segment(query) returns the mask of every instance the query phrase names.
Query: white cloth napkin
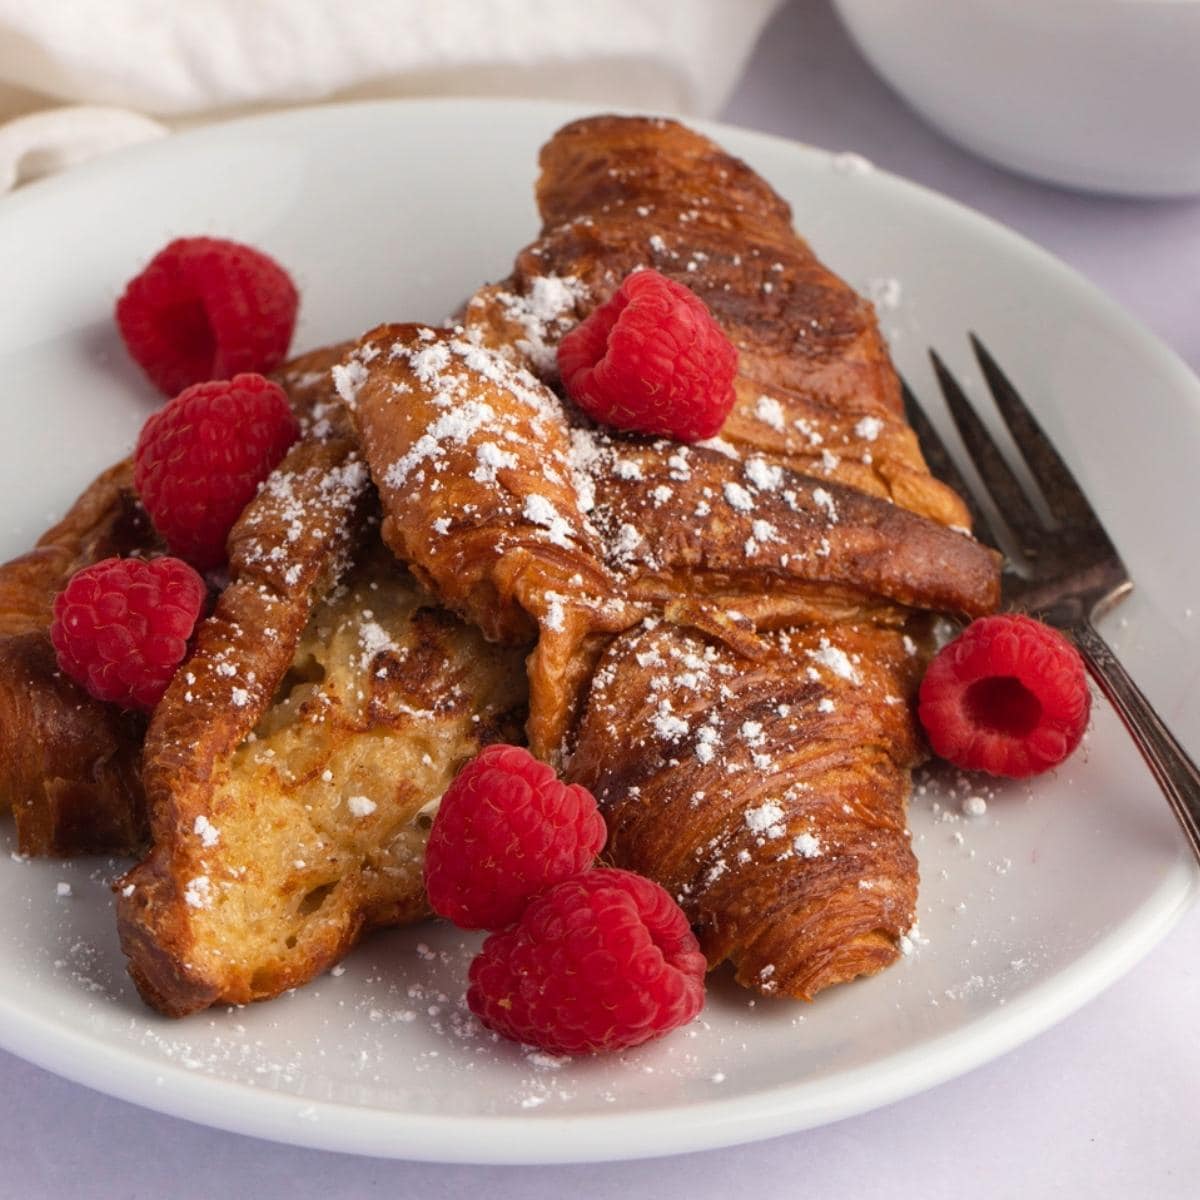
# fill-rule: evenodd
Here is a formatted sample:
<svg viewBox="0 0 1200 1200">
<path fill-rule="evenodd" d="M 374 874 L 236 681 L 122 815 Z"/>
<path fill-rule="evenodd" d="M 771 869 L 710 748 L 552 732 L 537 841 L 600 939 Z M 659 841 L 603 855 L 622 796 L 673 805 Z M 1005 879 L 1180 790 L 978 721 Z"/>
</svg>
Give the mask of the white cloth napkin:
<svg viewBox="0 0 1200 1200">
<path fill-rule="evenodd" d="M 766 20 L 780 0 L 0 0 L 0 122 L 0 183 L 0 190 L 130 142 L 160 136 L 171 128 L 249 111 L 324 100 L 407 95 L 487 95 L 555 98 L 710 116 L 726 101 Z"/>
</svg>

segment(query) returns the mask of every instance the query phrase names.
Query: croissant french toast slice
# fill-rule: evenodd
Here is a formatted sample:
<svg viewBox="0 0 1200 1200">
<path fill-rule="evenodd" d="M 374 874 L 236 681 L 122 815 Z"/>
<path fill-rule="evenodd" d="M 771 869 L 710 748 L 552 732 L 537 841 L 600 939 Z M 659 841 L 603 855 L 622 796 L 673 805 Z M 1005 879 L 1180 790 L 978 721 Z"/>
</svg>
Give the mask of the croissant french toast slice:
<svg viewBox="0 0 1200 1200">
<path fill-rule="evenodd" d="M 709 448 L 611 437 L 597 431 L 576 431 L 576 447 L 587 441 L 586 453 L 576 453 L 577 468 L 592 478 L 590 520 L 601 533 L 614 570 L 624 579 L 630 597 L 660 606 L 678 599 L 703 600 L 736 610 L 764 629 L 808 620 L 878 617 L 892 621 L 898 605 L 973 616 L 992 611 L 998 599 L 996 554 L 972 538 L 883 499 L 837 483 L 796 474 L 757 455 L 743 460 Z"/>
<path fill-rule="evenodd" d="M 152 555 L 162 548 L 132 488 L 132 465 L 127 459 L 103 472 L 78 498 L 62 520 L 44 534 L 32 550 L 0 567 L 0 804 L 12 807 L 19 851 L 27 855 L 126 854 L 145 843 L 147 825 L 138 765 L 145 720 L 96 700 L 59 672 L 49 634 L 54 598 L 75 571 L 109 556 Z"/>
<path fill-rule="evenodd" d="M 149 833 L 139 765 L 146 719 L 95 699 L 59 673 L 48 634 L 54 598 L 74 572 L 110 556 L 152 556 L 164 550 L 133 488 L 131 460 L 125 459 L 102 473 L 77 499 L 64 518 L 41 537 L 33 550 L 0 567 L 0 805 L 12 806 L 19 850 L 25 855 L 134 854 L 143 850 Z M 275 374 L 305 430 L 320 438 L 346 433 L 345 416 L 330 377 L 330 369 L 350 347 L 346 344 L 316 350 L 291 360 Z"/>
<path fill-rule="evenodd" d="M 698 293 L 740 351 L 735 406 L 720 435 L 725 445 L 765 455 L 773 462 L 878 495 L 944 524 L 969 527 L 968 511 L 953 491 L 929 475 L 903 412 L 899 385 L 870 303 L 828 270 L 793 229 L 790 207 L 758 175 L 707 138 L 670 120 L 604 116 L 580 120 L 560 129 L 542 149 L 537 195 L 544 225 L 540 237 L 519 254 L 509 280 L 480 290 L 465 306 L 462 317 L 468 335 L 554 380 L 554 350 L 565 331 L 610 297 L 629 272 L 649 266 Z"/>
<path fill-rule="evenodd" d="M 420 872 L 425 833 L 419 812 L 437 800 L 457 768 L 489 739 L 512 733 L 524 711 L 520 653 L 489 650 L 478 635 L 438 609 L 378 541 L 373 492 L 352 440 L 332 437 L 295 445 L 230 533 L 230 582 L 150 723 L 145 746 L 144 779 L 152 820 L 153 851 L 118 884 L 118 928 L 131 973 L 144 1000 L 167 1015 L 180 1016 L 213 1004 L 262 1000 L 310 980 L 342 957 L 368 928 L 418 919 L 426 913 Z"/>
<path fill-rule="evenodd" d="M 712 961 L 731 957 L 743 984 L 803 996 L 891 962 L 915 902 L 917 875 L 903 825 L 909 766 L 920 750 L 907 695 L 926 657 L 923 642 L 905 639 L 913 604 L 974 615 L 990 610 L 998 595 L 999 558 L 965 535 L 969 517 L 960 498 L 929 475 L 903 414 L 899 385 L 870 305 L 825 268 L 792 229 L 789 207 L 755 174 L 702 136 L 662 120 L 603 117 L 574 123 L 554 136 L 542 152 L 538 194 L 545 227 L 518 259 L 509 280 L 481 291 L 463 310 L 465 332 L 554 379 L 551 353 L 565 331 L 610 297 L 630 271 L 650 266 L 697 291 L 740 351 L 735 406 L 719 437 L 692 450 L 623 436 L 576 435 L 592 468 L 593 522 L 621 561 L 631 597 L 652 600 L 670 621 L 655 632 L 667 645 L 634 645 L 640 634 L 622 634 L 601 658 L 569 759 L 572 776 L 602 789 L 617 863 L 645 871 L 682 895 L 701 893 L 693 908 Z M 655 696 L 645 667 L 690 634 L 687 624 L 717 639 L 712 651 L 739 680 L 706 689 L 693 712 L 689 690 Z M 766 812 L 791 812 L 808 788 L 830 831 L 841 813 L 857 824 L 839 833 L 839 853 L 813 870 L 796 859 L 807 838 L 784 821 L 764 827 L 777 853 L 754 869 L 752 848 L 736 842 Z M 762 747 L 732 753 L 730 784 L 709 797 L 714 744 L 676 745 L 704 712 L 725 723 L 703 737 L 764 726 Z M 841 665 L 853 638 L 861 656 L 860 686 L 844 697 L 841 679 L 811 680 L 788 655 L 784 637 Z M 710 844 L 731 846 L 730 859 L 700 867 Z M 755 706 L 774 694 L 784 707 L 772 721 Z M 648 748 L 629 762 L 624 748 L 633 743 Z M 804 621 L 803 631 L 769 630 Z"/>
<path fill-rule="evenodd" d="M 55 651 L 45 629 L 0 639 L 0 799 L 11 805 L 19 852 L 23 855 L 65 857 L 87 854 L 129 855 L 144 845 L 149 834 L 140 771 L 141 747 L 146 725 L 144 716 L 96 701 L 59 671 Z"/>
<path fill-rule="evenodd" d="M 502 358 L 447 331 L 414 325 L 389 325 L 367 333 L 336 374 L 384 505 L 383 539 L 444 604 L 480 628 L 489 640 L 508 645 L 537 642 L 529 662 L 530 697 L 529 742 L 535 753 L 552 758 L 568 727 L 579 685 L 589 673 L 601 637 L 631 626 L 645 612 L 624 602 L 586 517 L 571 469 L 569 434 L 559 400 L 539 381 Z"/>
<path fill-rule="evenodd" d="M 566 776 L 594 791 L 609 824 L 609 852 L 619 864 L 652 876 L 676 896 L 695 927 L 711 967 L 729 959 L 740 984 L 807 1000 L 825 987 L 880 970 L 894 960 L 915 919 L 917 867 L 904 820 L 910 768 L 921 756 L 908 708 L 923 665 L 916 641 L 903 629 L 857 624 L 778 631 L 765 636 L 766 653 L 753 660 L 666 622 L 620 635 L 603 655 L 584 708 Z"/>
</svg>

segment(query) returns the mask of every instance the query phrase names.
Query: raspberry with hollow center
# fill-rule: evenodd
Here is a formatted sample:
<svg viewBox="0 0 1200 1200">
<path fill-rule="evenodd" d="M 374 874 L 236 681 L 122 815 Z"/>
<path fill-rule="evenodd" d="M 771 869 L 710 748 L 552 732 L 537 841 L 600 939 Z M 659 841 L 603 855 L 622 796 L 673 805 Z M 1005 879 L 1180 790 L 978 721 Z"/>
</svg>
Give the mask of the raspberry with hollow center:
<svg viewBox="0 0 1200 1200">
<path fill-rule="evenodd" d="M 429 837 L 424 868 L 426 891 L 434 911 L 465 929 L 500 929 L 517 919 L 535 892 L 587 869 L 605 842 L 606 828 L 591 793 L 581 786 L 562 784 L 552 769 L 519 747 L 498 744 L 487 747 L 459 772 L 442 798 Z"/>
<path fill-rule="evenodd" d="M 561 340 L 557 353 L 558 368 L 568 397 L 597 422 L 632 431 L 669 436 L 684 441 L 700 440 L 717 434 L 735 401 L 733 385 L 739 354 L 700 298 L 686 287 L 649 269 L 630 274 L 610 300 L 596 309 Z"/>
<path fill-rule="evenodd" d="M 233 524 L 298 435 L 299 428 L 282 388 L 258 374 L 243 374 L 230 380 L 201 383 L 186 389 L 145 421 L 134 454 L 134 485 L 154 525 L 173 552 L 202 570 L 219 565 L 226 558 L 225 541 Z"/>
<path fill-rule="evenodd" d="M 978 619 L 937 654 L 927 669 L 919 691 L 919 717 L 935 753 L 959 767 L 1016 778 L 1038 774 L 1057 766 L 1075 750 L 1086 728 L 1091 708 L 1085 665 L 1073 645 L 1058 631 L 1025 615 L 1001 614 Z"/>
<path fill-rule="evenodd" d="M 290 276 L 271 257 L 249 246 L 219 238 L 196 237 L 173 240 L 127 285 L 115 308 L 116 323 L 130 354 L 160 390 L 169 396 L 197 382 L 229 378 L 240 372 L 270 372 L 284 360 L 295 325 L 299 296 Z"/>
<path fill-rule="evenodd" d="M 187 645 L 203 607 L 206 591 L 203 581 L 190 566 L 176 558 L 162 557 L 151 560 L 108 558 L 76 572 L 55 599 L 50 634 L 60 669 L 97 699 L 149 712 L 158 703 L 187 652 Z"/>
<path fill-rule="evenodd" d="M 516 926 L 489 937 L 469 969 L 468 1006 L 487 1027 L 508 1038 L 558 1054 L 596 1053 L 634 1047 L 691 1021 L 703 1007 L 706 961 L 683 912 L 663 888 L 640 875 L 612 868 L 599 868 L 557 884 L 531 901 Z"/>
</svg>

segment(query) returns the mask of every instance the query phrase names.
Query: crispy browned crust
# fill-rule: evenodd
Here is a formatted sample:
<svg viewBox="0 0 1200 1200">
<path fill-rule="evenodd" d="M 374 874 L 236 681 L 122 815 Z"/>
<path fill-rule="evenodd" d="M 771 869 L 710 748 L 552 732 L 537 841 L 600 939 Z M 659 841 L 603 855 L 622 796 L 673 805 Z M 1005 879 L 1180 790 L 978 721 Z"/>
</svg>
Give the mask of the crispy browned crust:
<svg viewBox="0 0 1200 1200">
<path fill-rule="evenodd" d="M 133 979 L 146 1002 L 169 1015 L 182 1015 L 217 1001 L 225 981 L 198 970 L 187 892 L 189 882 L 206 874 L 192 861 L 197 816 L 208 818 L 214 774 L 220 763 L 252 732 L 284 678 L 313 605 L 333 586 L 358 543 L 368 514 L 369 497 L 365 469 L 353 459 L 354 445 L 348 439 L 305 440 L 295 445 L 231 532 L 230 581 L 211 616 L 201 625 L 192 652 L 155 711 L 146 739 L 143 773 L 151 817 L 153 845 L 150 855 L 118 883 L 118 931 Z M 323 504 L 318 501 L 323 481 L 333 478 Z M 288 548 L 273 558 L 273 546 Z"/>
<path fill-rule="evenodd" d="M 759 455 L 744 460 L 712 449 L 617 439 L 593 433 L 589 460 L 594 481 L 593 523 L 602 533 L 611 565 L 623 575 L 630 598 L 662 605 L 676 598 L 704 598 L 751 617 L 761 629 L 831 616 L 838 619 L 903 606 L 974 616 L 992 611 L 998 598 L 995 554 L 970 536 L 844 484 L 795 473 Z M 640 537 L 622 542 L 621 529 L 635 529 Z"/>
<path fill-rule="evenodd" d="M 610 296 L 630 270 L 651 267 L 697 291 L 740 351 L 735 406 L 718 440 L 697 449 L 592 431 L 578 433 L 594 503 L 588 513 L 630 598 L 653 603 L 670 622 L 706 633 L 732 680 L 699 692 L 664 682 L 647 668 L 656 649 L 669 659 L 692 637 L 679 628 L 623 634 L 601 658 L 567 770 L 600 790 L 613 827 L 612 854 L 677 891 L 699 924 L 712 963 L 731 957 L 743 984 L 806 998 L 832 983 L 879 969 L 893 959 L 915 908 L 916 864 L 904 838 L 904 802 L 918 737 L 907 697 L 924 655 L 900 653 L 913 608 L 977 615 L 992 610 L 999 598 L 999 558 L 966 535 L 967 513 L 959 497 L 930 476 L 903 414 L 899 386 L 871 306 L 825 268 L 792 229 L 789 207 L 754 173 L 701 136 L 669 121 L 601 116 L 566 126 L 542 149 L 538 197 L 545 226 L 505 282 L 481 290 L 463 310 L 467 335 L 554 380 L 554 345 L 569 328 Z M 797 670 L 793 649 L 820 647 L 822 637 L 863 655 L 862 683 L 810 678 Z M 728 778 L 692 747 L 661 744 L 683 712 L 689 736 L 706 710 L 715 716 Z M 750 846 L 747 819 L 766 804 L 782 807 L 778 833 Z M 829 853 L 801 861 L 794 840 L 810 829 Z M 746 723 L 763 725 L 762 743 L 748 751 L 735 737 Z M 788 716 L 759 715 L 769 698 L 782 700 Z"/>
<path fill-rule="evenodd" d="M 529 667 L 531 697 L 528 735 L 533 752 L 549 758 L 560 746 L 574 711 L 584 644 L 593 634 L 629 628 L 647 610 L 623 603 L 614 574 L 604 565 L 600 543 L 581 510 L 570 461 L 570 436 L 559 401 L 542 383 L 497 355 L 445 331 L 414 325 L 387 325 L 367 333 L 341 370 L 342 388 L 383 503 L 383 539 L 445 605 L 479 627 L 490 640 L 510 645 L 537 642 Z"/>
<path fill-rule="evenodd" d="M 74 571 L 108 557 L 159 553 L 162 547 L 133 491 L 131 464 L 127 459 L 102 473 L 79 497 L 61 521 L 42 536 L 34 549 L 0 567 L 0 803 L 12 806 L 19 850 L 27 855 L 127 854 L 144 844 L 147 830 L 138 766 L 144 722 L 95 700 L 58 673 L 48 634 L 54 598 Z"/>
<path fill-rule="evenodd" d="M 824 987 L 877 971 L 892 961 L 915 916 L 917 868 L 904 821 L 910 767 L 920 755 L 909 706 L 924 661 L 905 631 L 872 625 L 813 626 L 766 636 L 763 654 L 754 661 L 667 623 L 621 635 L 602 657 L 582 718 L 568 777 L 594 790 L 609 823 L 612 861 L 653 877 L 675 895 L 692 920 L 711 966 L 730 960 L 741 984 L 807 1000 Z"/>
<path fill-rule="evenodd" d="M 883 497 L 945 525 L 969 526 L 968 512 L 954 492 L 930 476 L 904 417 L 897 378 L 870 303 L 828 270 L 793 228 L 790 208 L 759 176 L 708 139 L 670 120 L 598 116 L 573 123 L 560 130 L 542 149 L 537 193 L 544 224 L 540 238 L 519 254 L 510 279 L 476 293 L 463 312 L 467 330 L 487 344 L 503 348 L 550 380 L 555 378 L 554 345 L 575 322 L 611 296 L 629 271 L 649 266 L 691 288 L 702 298 L 740 351 L 737 401 L 721 437 L 744 453 L 759 452 L 778 464 Z"/>
<path fill-rule="evenodd" d="M 58 671 L 54 650 L 44 629 L 0 639 L 0 794 L 12 804 L 20 853 L 37 856 L 67 856 L 85 853 L 125 854 L 146 843 L 147 827 L 140 773 L 140 754 L 145 718 L 95 701 Z"/>
<path fill-rule="evenodd" d="M 230 583 L 153 718 L 147 737 L 144 775 L 152 816 L 154 850 L 118 884 L 118 927 L 133 979 L 147 1003 L 176 1017 L 211 1005 L 267 999 L 315 977 L 341 958 L 370 927 L 416 920 L 426 914 L 420 867 L 425 834 L 418 811 L 439 796 L 459 766 L 489 740 L 514 735 L 524 714 L 520 650 L 487 654 L 480 635 L 428 604 L 428 597 L 379 545 L 373 494 L 352 440 L 334 438 L 297 444 L 246 511 L 230 536 Z"/>
<path fill-rule="evenodd" d="M 152 556 L 164 550 L 132 488 L 132 462 L 127 458 L 102 473 L 78 498 L 64 518 L 41 537 L 33 550 L 0 567 L 0 805 L 11 804 L 20 852 L 31 855 L 134 854 L 144 850 L 148 829 L 139 765 L 145 721 L 96 700 L 57 674 L 47 636 L 54 598 L 75 571 L 108 557 Z M 348 344 L 315 350 L 290 361 L 276 373 L 305 429 L 326 437 L 347 432 L 345 416 L 330 380 L 330 368 L 345 355 Z"/>
</svg>

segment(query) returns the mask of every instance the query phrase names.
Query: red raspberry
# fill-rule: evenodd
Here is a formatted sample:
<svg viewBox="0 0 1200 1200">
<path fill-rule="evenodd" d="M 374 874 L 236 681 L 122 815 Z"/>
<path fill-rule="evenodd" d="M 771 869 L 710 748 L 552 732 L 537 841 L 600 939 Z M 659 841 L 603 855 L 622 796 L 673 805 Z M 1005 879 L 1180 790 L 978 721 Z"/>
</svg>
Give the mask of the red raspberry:
<svg viewBox="0 0 1200 1200">
<path fill-rule="evenodd" d="M 487 747 L 460 771 L 443 796 L 428 841 L 424 869 L 426 891 L 434 911 L 465 929 L 500 929 L 516 921 L 532 896 L 544 888 L 586 870 L 604 844 L 607 829 L 590 792 L 581 786 L 562 784 L 552 769 L 519 747 L 498 744 Z"/>
<path fill-rule="evenodd" d="M 55 599 L 50 633 L 60 669 L 97 699 L 149 711 L 158 703 L 182 660 L 207 594 L 203 581 L 191 567 L 176 558 L 162 557 L 151 560 L 108 558 L 76 572 Z"/>
<path fill-rule="evenodd" d="M 1005 614 L 978 619 L 939 652 L 928 667 L 919 691 L 919 716 L 935 753 L 960 767 L 1017 778 L 1041 773 L 1062 763 L 1077 747 L 1089 719 L 1090 696 L 1084 663 L 1073 645 L 1058 631 L 1026 616 Z"/>
<path fill-rule="evenodd" d="M 504 1036 L 554 1053 L 581 1054 L 628 1048 L 664 1034 L 694 1018 L 703 1006 L 706 963 L 685 915 L 664 889 L 646 878 L 626 871 L 602 867 L 555 885 L 532 901 L 515 927 L 489 937 L 470 967 L 468 1005 L 485 1025 Z"/>
<path fill-rule="evenodd" d="M 270 372 L 285 359 L 298 310 L 298 294 L 288 274 L 271 258 L 252 247 L 217 238 L 198 237 L 173 240 L 130 282 L 116 305 L 115 318 L 128 350 L 158 388 L 169 396 L 198 381 L 229 378 L 242 371 Z"/>
<path fill-rule="evenodd" d="M 224 562 L 226 536 L 246 505 L 298 435 L 299 429 L 282 388 L 256 374 L 243 374 L 231 380 L 200 383 L 184 390 L 145 422 L 135 450 L 134 484 L 152 521 L 173 552 L 204 570 Z"/>
<path fill-rule="evenodd" d="M 562 338 L 556 353 L 560 374 L 568 396 L 593 419 L 619 428 L 693 441 L 716 435 L 736 399 L 732 386 L 739 354 L 701 300 L 686 287 L 649 269 L 629 274 L 613 297 Z"/>
</svg>

